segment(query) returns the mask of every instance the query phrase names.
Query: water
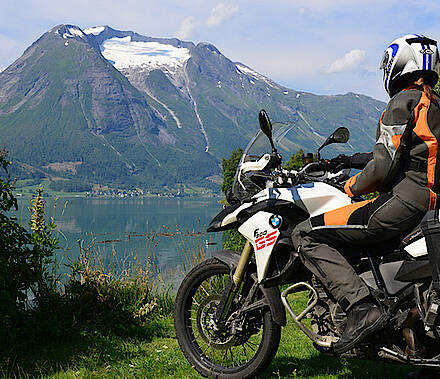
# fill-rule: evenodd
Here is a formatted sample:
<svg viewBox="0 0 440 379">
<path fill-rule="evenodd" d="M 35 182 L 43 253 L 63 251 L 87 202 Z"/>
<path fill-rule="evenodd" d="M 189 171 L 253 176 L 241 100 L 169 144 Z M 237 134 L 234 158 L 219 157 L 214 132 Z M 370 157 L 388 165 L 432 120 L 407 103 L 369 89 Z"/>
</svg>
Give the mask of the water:
<svg viewBox="0 0 440 379">
<path fill-rule="evenodd" d="M 208 254 L 214 250 L 221 249 L 221 235 L 217 233 L 206 233 L 206 228 L 210 221 L 221 209 L 218 198 L 162 198 L 63 198 L 58 200 L 54 209 L 52 198 L 46 198 L 46 218 L 54 217 L 57 228 L 55 234 L 59 236 L 61 248 L 57 256 L 61 262 L 60 271 L 66 270 L 64 264 L 69 263 L 80 254 L 79 244 L 91 246 L 99 252 L 105 262 L 116 262 L 118 267 L 123 268 L 125 262 L 135 256 L 138 261 L 143 262 L 150 256 L 154 256 L 157 267 L 161 272 L 182 271 L 185 252 L 196 249 L 197 245 L 206 250 Z M 29 218 L 29 199 L 19 199 L 19 210 L 15 213 L 20 224 L 27 227 Z"/>
</svg>

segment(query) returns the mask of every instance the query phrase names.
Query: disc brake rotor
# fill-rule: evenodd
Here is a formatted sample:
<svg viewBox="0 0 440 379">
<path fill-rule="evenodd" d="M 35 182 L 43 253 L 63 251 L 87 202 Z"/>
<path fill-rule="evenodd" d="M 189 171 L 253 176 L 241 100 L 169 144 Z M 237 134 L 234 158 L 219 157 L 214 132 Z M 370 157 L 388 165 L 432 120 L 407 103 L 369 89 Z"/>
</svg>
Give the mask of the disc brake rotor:
<svg viewBox="0 0 440 379">
<path fill-rule="evenodd" d="M 211 322 L 214 318 L 222 295 L 214 294 L 206 297 L 200 304 L 197 310 L 196 319 L 196 323 L 198 331 L 202 339 L 211 347 L 218 350 L 226 350 L 235 345 L 236 341 L 236 337 L 230 334 L 228 329 L 222 330 L 215 330 Z"/>
</svg>

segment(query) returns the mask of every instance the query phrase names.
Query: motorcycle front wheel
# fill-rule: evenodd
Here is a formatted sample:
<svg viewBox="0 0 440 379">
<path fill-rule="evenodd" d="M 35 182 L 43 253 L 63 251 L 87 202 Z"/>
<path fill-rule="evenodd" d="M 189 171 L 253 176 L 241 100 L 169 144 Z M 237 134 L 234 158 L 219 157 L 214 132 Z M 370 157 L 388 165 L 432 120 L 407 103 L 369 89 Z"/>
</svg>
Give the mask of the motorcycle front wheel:
<svg viewBox="0 0 440 379">
<path fill-rule="evenodd" d="M 261 308 L 245 317 L 244 322 L 238 330 L 230 325 L 222 328 L 216 328 L 213 321 L 222 294 L 226 287 L 230 274 L 229 266 L 213 258 L 202 262 L 191 270 L 184 279 L 177 293 L 175 304 L 174 320 L 176 335 L 180 346 L 185 356 L 189 362 L 201 375 L 212 378 L 244 378 L 253 377 L 263 370 L 269 365 L 276 353 L 279 345 L 281 334 L 281 327 L 273 321 L 268 307 Z M 250 287 L 250 283 L 244 283 L 235 297 L 230 314 L 239 309 L 241 303 Z M 257 292 L 257 296 L 261 299 L 262 294 Z"/>
</svg>

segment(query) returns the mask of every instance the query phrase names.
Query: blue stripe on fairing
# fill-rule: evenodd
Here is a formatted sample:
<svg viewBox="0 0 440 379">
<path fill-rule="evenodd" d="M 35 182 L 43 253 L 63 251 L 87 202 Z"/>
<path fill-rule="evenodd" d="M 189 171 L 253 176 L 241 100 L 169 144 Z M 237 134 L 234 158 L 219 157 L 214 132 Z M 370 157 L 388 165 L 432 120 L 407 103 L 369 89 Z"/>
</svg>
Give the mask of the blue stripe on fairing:
<svg viewBox="0 0 440 379">
<path fill-rule="evenodd" d="M 314 187 L 314 183 L 305 183 L 307 184 L 303 184 L 292 187 L 289 189 L 291 193 L 292 197 L 292 200 L 300 200 L 301 198 L 297 190 L 299 188 L 312 188 Z"/>
</svg>

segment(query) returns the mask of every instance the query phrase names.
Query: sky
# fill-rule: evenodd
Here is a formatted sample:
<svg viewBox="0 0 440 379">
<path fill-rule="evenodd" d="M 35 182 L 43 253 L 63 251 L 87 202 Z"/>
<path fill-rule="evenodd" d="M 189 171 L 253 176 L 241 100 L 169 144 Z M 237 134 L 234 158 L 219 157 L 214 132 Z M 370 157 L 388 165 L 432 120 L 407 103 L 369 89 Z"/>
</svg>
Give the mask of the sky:
<svg viewBox="0 0 440 379">
<path fill-rule="evenodd" d="M 70 2 L 55 0 L 0 0 L 0 69 L 4 69 L 21 56 L 25 49 L 47 31 L 58 24 L 72 24 L 84 28 L 101 25 L 108 25 L 116 29 L 129 30 L 151 37 L 174 37 L 193 42 L 210 42 L 231 60 L 243 63 L 264 75 L 291 89 L 329 95 L 351 92 L 365 94 L 384 101 L 388 99 L 382 85 L 382 73 L 378 70 L 384 49 L 396 38 L 405 34 L 423 34 L 434 39 L 440 39 L 440 0 L 300 0 L 132 0 L 115 1 L 105 0 L 77 0 Z"/>
</svg>

